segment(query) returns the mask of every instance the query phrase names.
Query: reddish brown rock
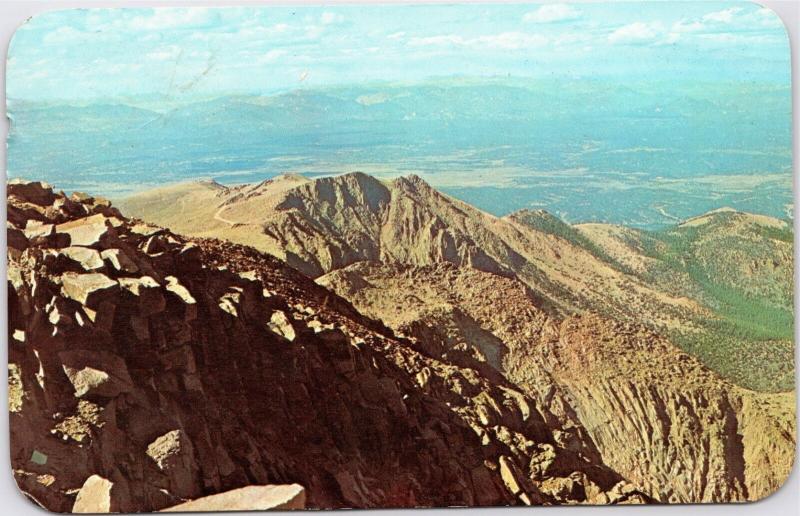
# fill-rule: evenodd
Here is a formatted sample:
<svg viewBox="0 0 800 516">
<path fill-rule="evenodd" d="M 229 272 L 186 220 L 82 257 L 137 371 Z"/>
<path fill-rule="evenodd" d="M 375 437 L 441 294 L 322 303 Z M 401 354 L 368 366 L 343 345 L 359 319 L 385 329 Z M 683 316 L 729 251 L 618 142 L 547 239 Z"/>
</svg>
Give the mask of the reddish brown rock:
<svg viewBox="0 0 800 516">
<path fill-rule="evenodd" d="M 74 389 L 76 397 L 96 397 L 113 398 L 124 392 L 130 392 L 134 387 L 125 362 L 122 358 L 104 351 L 72 350 L 59 353 L 59 357 L 64 371 Z"/>
<path fill-rule="evenodd" d="M 23 231 L 14 227 L 10 225 L 7 225 L 7 244 L 10 249 L 14 249 L 19 251 L 23 251 L 27 248 L 29 244 L 28 239 Z"/>
<path fill-rule="evenodd" d="M 103 260 L 105 260 L 115 271 L 126 273 L 135 273 L 139 271 L 138 267 L 133 260 L 130 259 L 125 252 L 120 249 L 107 249 L 102 251 L 101 255 Z"/>
<path fill-rule="evenodd" d="M 30 182 L 22 180 L 12 180 L 7 183 L 7 196 L 13 196 L 23 201 L 41 206 L 49 206 L 57 199 L 51 188 L 47 183 L 41 182 Z"/>
<path fill-rule="evenodd" d="M 93 247 L 102 246 L 112 244 L 116 236 L 113 222 L 103 214 L 97 214 L 87 217 L 74 220 L 60 224 L 55 228 L 57 232 L 69 235 L 71 245 Z"/>
<path fill-rule="evenodd" d="M 114 296 L 119 288 L 119 283 L 103 274 L 97 273 L 84 274 L 72 273 L 66 273 L 61 276 L 62 290 L 66 296 L 82 304 L 91 308 L 97 307 L 103 299 L 107 299 Z"/>
<path fill-rule="evenodd" d="M 75 264 L 81 269 L 85 271 L 96 271 L 104 268 L 104 263 L 99 252 L 97 250 L 85 247 L 71 246 L 56 250 L 53 255 L 56 259 L 63 258 Z"/>
</svg>

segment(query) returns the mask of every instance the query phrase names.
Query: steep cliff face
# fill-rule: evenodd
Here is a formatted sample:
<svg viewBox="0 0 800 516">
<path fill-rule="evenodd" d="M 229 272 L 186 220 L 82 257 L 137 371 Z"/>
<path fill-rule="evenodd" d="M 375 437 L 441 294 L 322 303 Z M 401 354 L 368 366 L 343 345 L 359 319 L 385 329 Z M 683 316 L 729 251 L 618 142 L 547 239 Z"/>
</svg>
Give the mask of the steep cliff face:
<svg viewBox="0 0 800 516">
<path fill-rule="evenodd" d="M 12 463 L 20 488 L 48 510 L 71 511 L 79 490 L 92 478 L 101 478 L 112 511 L 149 511 L 252 484 L 297 483 L 304 487 L 309 508 L 643 502 L 649 499 L 602 461 L 580 425 L 565 423 L 510 382 L 468 358 L 456 361 L 431 351 L 436 344 L 398 337 L 377 321 L 362 316 L 351 304 L 278 261 L 247 247 L 210 240 L 189 241 L 166 230 L 126 218 L 105 201 L 82 195 L 67 197 L 37 183 L 9 183 L 9 369 Z"/>
<path fill-rule="evenodd" d="M 546 344 L 549 368 L 554 380 L 568 392 L 573 407 L 607 462 L 657 499 L 664 502 L 738 500 L 758 500 L 772 493 L 783 484 L 791 470 L 796 441 L 794 408 L 796 401 L 793 393 L 773 394 L 748 391 L 726 382 L 708 370 L 696 359 L 682 352 L 662 338 L 643 328 L 593 317 L 569 318 L 562 323 L 558 339 Z"/>
<path fill-rule="evenodd" d="M 598 315 L 574 316 L 561 320 L 541 309 L 541 303 L 522 282 L 473 270 L 443 266 L 418 268 L 371 264 L 357 264 L 317 280 L 353 301 L 358 309 L 410 335 L 439 335 L 448 357 L 466 353 L 493 366 L 562 423 L 573 422 L 598 451 L 604 461 L 657 500 L 667 502 L 757 500 L 778 489 L 791 471 L 796 441 L 794 393 L 772 394 L 752 392 L 732 385 L 657 334 L 640 325 L 615 321 Z"/>
</svg>

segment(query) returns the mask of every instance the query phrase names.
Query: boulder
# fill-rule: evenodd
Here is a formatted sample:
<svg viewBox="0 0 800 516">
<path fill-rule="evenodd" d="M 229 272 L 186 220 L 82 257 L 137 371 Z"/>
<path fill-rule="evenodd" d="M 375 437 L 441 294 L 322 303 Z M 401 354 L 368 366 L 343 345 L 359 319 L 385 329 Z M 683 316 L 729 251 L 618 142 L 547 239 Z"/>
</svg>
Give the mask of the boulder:
<svg viewBox="0 0 800 516">
<path fill-rule="evenodd" d="M 131 232 L 135 234 L 149 237 L 155 235 L 162 234 L 167 231 L 163 228 L 145 223 L 138 223 L 133 225 L 129 228 Z"/>
<path fill-rule="evenodd" d="M 56 226 L 52 224 L 41 222 L 37 220 L 29 219 L 27 222 L 23 233 L 28 240 L 30 245 L 35 246 L 46 246 L 56 248 L 70 246 L 70 236 L 62 232 L 58 232 Z"/>
<path fill-rule="evenodd" d="M 15 249 L 19 251 L 23 251 L 28 248 L 29 243 L 27 238 L 23 231 L 8 224 L 7 225 L 7 244 L 10 249 Z"/>
<path fill-rule="evenodd" d="M 98 214 L 59 224 L 56 228 L 57 233 L 69 234 L 71 245 L 85 246 L 90 247 L 100 247 L 112 244 L 116 236 L 116 231 L 108 218 L 101 214 Z"/>
<path fill-rule="evenodd" d="M 96 328 L 108 331 L 112 329 L 117 306 L 113 300 L 107 300 L 105 301 L 101 301 L 95 309 L 87 307 L 83 307 L 83 311 L 87 318 L 94 324 Z"/>
<path fill-rule="evenodd" d="M 133 260 L 131 260 L 125 252 L 120 249 L 113 248 L 104 250 L 100 253 L 103 259 L 108 263 L 110 267 L 119 272 L 130 273 L 136 273 L 139 269 Z"/>
<path fill-rule="evenodd" d="M 131 392 L 133 384 L 126 365 L 123 359 L 109 352 L 82 350 L 61 351 L 58 355 L 65 373 L 74 389 L 76 397 L 81 398 L 87 396 L 94 397 L 113 398 L 124 392 Z"/>
<path fill-rule="evenodd" d="M 526 505 L 531 505 L 531 501 L 521 484 L 521 477 L 515 465 L 512 460 L 505 456 L 501 456 L 499 462 L 501 478 L 509 491 L 516 496 Z"/>
<path fill-rule="evenodd" d="M 106 513 L 119 511 L 113 499 L 114 484 L 109 480 L 95 474 L 87 478 L 77 495 L 72 511 L 74 513 Z"/>
<path fill-rule="evenodd" d="M 200 512 L 278 510 L 305 509 L 305 491 L 303 487 L 297 484 L 289 485 L 275 485 L 249 486 L 197 499 L 165 509 L 160 512 Z"/>
<path fill-rule="evenodd" d="M 145 453 L 156 463 L 160 470 L 165 471 L 174 466 L 182 450 L 182 442 L 185 438 L 180 430 L 173 430 L 159 437 L 149 444 Z"/>
<path fill-rule="evenodd" d="M 182 285 L 176 277 L 172 276 L 168 276 L 164 279 L 167 281 L 166 289 L 174 294 L 180 298 L 184 303 L 189 304 L 196 304 L 196 301 L 187 288 Z"/>
<path fill-rule="evenodd" d="M 112 297 L 119 287 L 119 283 L 103 274 L 99 273 L 80 274 L 69 272 L 61 275 L 62 292 L 68 297 L 84 305 L 94 309 L 105 299 Z"/>
<path fill-rule="evenodd" d="M 238 308 L 240 306 L 242 295 L 240 291 L 232 291 L 224 294 L 220 297 L 218 305 L 221 309 L 234 317 L 239 317 Z M 235 289 L 238 287 L 233 287 L 231 288 Z"/>
<path fill-rule="evenodd" d="M 86 193 L 78 191 L 75 191 L 71 194 L 70 199 L 76 202 L 88 204 L 92 204 L 95 198 Z"/>
<path fill-rule="evenodd" d="M 201 493 L 197 475 L 198 469 L 194 459 L 191 443 L 183 431 L 176 429 L 158 437 L 147 446 L 146 453 L 155 463 L 160 470 L 168 475 L 170 483 L 170 492 L 183 499 L 194 497 Z"/>
<path fill-rule="evenodd" d="M 166 241 L 159 235 L 154 235 L 149 238 L 145 244 L 143 249 L 146 253 L 151 255 L 160 253 L 168 251 L 169 247 Z"/>
<path fill-rule="evenodd" d="M 285 338 L 290 341 L 294 341 L 296 337 L 296 332 L 289 319 L 283 311 L 277 310 L 271 314 L 272 315 L 267 326 L 269 330 Z"/>
<path fill-rule="evenodd" d="M 75 263 L 84 270 L 89 271 L 101 270 L 104 266 L 103 259 L 98 251 L 87 247 L 70 246 L 60 249 L 54 251 L 56 258 L 63 257 L 70 261 Z"/>
<path fill-rule="evenodd" d="M 48 206 L 52 204 L 56 197 L 50 185 L 43 182 L 31 182 L 17 179 L 7 182 L 7 194 L 12 195 L 24 201 L 41 206 Z"/>
<path fill-rule="evenodd" d="M 199 246 L 193 243 L 186 243 L 176 255 L 176 263 L 182 270 L 189 271 L 195 271 L 202 268 L 202 252 Z"/>
<path fill-rule="evenodd" d="M 24 235 L 29 240 L 51 236 L 55 231 L 55 225 L 44 223 L 39 221 L 30 219 L 28 220 L 24 230 Z"/>
<path fill-rule="evenodd" d="M 307 323 L 308 328 L 312 329 L 315 334 L 318 334 L 326 330 L 333 330 L 335 326 L 331 323 L 324 323 L 317 319 L 313 319 Z"/>
<path fill-rule="evenodd" d="M 63 197 L 58 197 L 53 204 L 53 208 L 58 212 L 57 218 L 62 221 L 88 216 L 88 209 L 81 203 L 69 198 Z"/>
<path fill-rule="evenodd" d="M 162 312 L 166 306 L 166 302 L 162 293 L 161 287 L 151 276 L 143 276 L 136 278 L 127 278 L 123 277 L 118 279 L 120 286 L 139 298 L 139 316 L 145 317 Z"/>
<path fill-rule="evenodd" d="M 67 305 L 68 301 L 61 297 L 54 296 L 51 300 L 45 307 L 45 311 L 48 316 L 48 321 L 57 328 L 61 326 L 67 326 L 72 325 L 73 321 L 72 317 L 68 314 Z"/>
<path fill-rule="evenodd" d="M 188 322 L 195 319 L 197 315 L 197 302 L 187 288 L 182 285 L 176 277 L 172 276 L 168 276 L 164 279 L 167 281 L 166 290 L 178 297 L 184 304 L 184 320 Z"/>
<path fill-rule="evenodd" d="M 538 446 L 538 450 L 532 454 L 529 466 L 532 478 L 537 479 L 541 479 L 548 475 L 550 467 L 553 465 L 557 457 L 554 446 L 550 444 L 545 443 Z"/>
</svg>

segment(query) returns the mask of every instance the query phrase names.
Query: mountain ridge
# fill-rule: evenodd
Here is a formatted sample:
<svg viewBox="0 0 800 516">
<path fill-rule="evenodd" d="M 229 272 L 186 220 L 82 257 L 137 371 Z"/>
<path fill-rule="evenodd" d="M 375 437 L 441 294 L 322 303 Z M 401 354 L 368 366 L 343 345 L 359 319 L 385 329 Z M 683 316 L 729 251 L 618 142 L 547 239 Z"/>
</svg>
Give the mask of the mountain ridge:
<svg viewBox="0 0 800 516">
<path fill-rule="evenodd" d="M 581 225 L 569 226 L 555 217 L 522 211 L 502 217 L 496 217 L 439 192 L 417 176 L 381 181 L 360 172 L 305 181 L 297 188 L 278 186 L 286 182 L 280 175 L 274 187 L 267 187 L 243 203 L 229 202 L 210 196 L 196 198 L 192 184 L 132 196 L 117 203 L 130 213 L 170 227 L 179 232 L 201 236 L 215 236 L 253 246 L 283 259 L 309 276 L 315 277 L 361 260 L 384 260 L 421 265 L 445 261 L 506 275 L 516 274 L 561 312 L 580 311 L 592 306 L 604 306 L 618 316 L 649 319 L 651 325 L 672 327 L 685 325 L 691 314 L 706 316 L 707 310 L 682 293 L 655 292 L 648 284 L 650 278 L 639 278 L 636 272 L 604 251 L 600 245 L 581 232 Z M 219 224 L 218 213 L 196 209 L 195 204 L 212 202 L 225 205 L 225 224 Z M 182 203 L 182 197 L 187 197 L 192 220 L 172 205 Z M 232 199 L 246 185 L 226 190 Z M 380 198 L 364 203 L 368 196 L 365 187 Z M 597 290 L 597 284 L 608 284 L 612 290 Z M 240 230 L 230 227 L 236 224 L 242 225 Z"/>
</svg>

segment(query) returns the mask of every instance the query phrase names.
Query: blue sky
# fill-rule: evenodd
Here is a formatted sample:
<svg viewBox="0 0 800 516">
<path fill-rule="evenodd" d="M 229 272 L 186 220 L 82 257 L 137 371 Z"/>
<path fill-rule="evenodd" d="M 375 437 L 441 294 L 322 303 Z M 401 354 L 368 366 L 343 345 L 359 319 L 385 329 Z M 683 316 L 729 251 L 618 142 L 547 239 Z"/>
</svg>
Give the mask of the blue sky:
<svg viewBox="0 0 800 516">
<path fill-rule="evenodd" d="M 717 80 L 789 84 L 789 49 L 784 28 L 775 14 L 751 2 L 543 4 L 428 6 L 205 8 L 66 10 L 36 16 L 17 31 L 9 51 L 7 85 L 9 99 L 82 101 L 152 97 L 183 101 L 235 93 L 268 93 L 293 89 L 381 81 L 418 81 L 441 76 L 488 76 L 546 78 L 557 76 L 608 78 L 623 81 Z"/>
</svg>

